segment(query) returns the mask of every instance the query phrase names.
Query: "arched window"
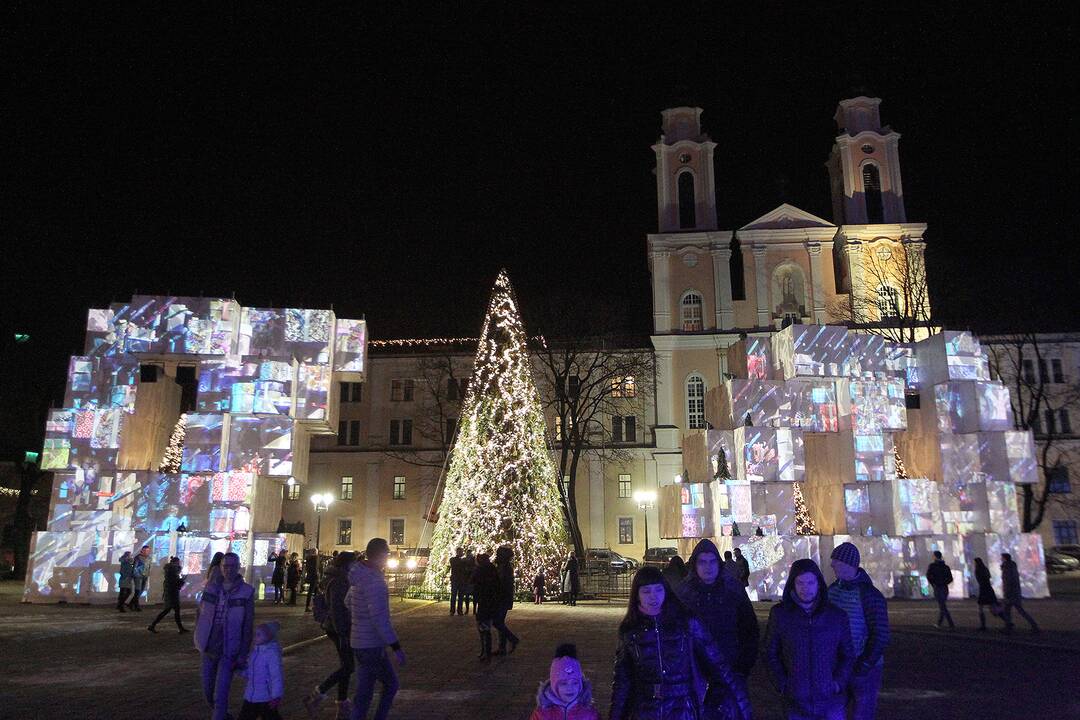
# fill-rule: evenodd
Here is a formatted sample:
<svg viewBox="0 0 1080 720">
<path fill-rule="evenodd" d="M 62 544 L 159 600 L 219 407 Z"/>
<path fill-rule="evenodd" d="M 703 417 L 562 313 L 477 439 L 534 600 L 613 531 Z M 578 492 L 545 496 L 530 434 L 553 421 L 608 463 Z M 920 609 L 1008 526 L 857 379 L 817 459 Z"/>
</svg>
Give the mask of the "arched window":
<svg viewBox="0 0 1080 720">
<path fill-rule="evenodd" d="M 781 328 L 802 322 L 802 317 L 807 316 L 807 299 L 805 273 L 796 263 L 784 262 L 777 266 L 773 271 L 772 289 L 773 317 L 782 320 Z"/>
<path fill-rule="evenodd" d="M 685 171 L 678 176 L 678 191 L 680 228 L 696 228 L 696 205 L 694 183 L 694 178 L 692 172 Z"/>
<path fill-rule="evenodd" d="M 868 223 L 883 223 L 883 210 L 880 179 L 878 167 L 872 163 L 866 163 L 862 168 L 864 195 Z"/>
<path fill-rule="evenodd" d="M 729 262 L 730 281 L 733 301 L 744 301 L 746 296 L 743 257 L 741 249 L 741 244 L 737 237 L 733 236 L 730 246 L 731 250 L 731 256 Z"/>
<path fill-rule="evenodd" d="M 688 291 L 682 298 L 680 305 L 681 309 L 681 314 L 682 330 L 685 332 L 693 332 L 703 330 L 702 296 L 695 291 Z"/>
<path fill-rule="evenodd" d="M 702 429 L 706 428 L 704 411 L 705 381 L 701 375 L 694 373 L 689 376 L 686 381 L 687 429 Z"/>
<path fill-rule="evenodd" d="M 885 284 L 881 284 L 877 289 L 877 304 L 881 320 L 895 319 L 900 317 L 900 296 L 897 289 Z"/>
</svg>

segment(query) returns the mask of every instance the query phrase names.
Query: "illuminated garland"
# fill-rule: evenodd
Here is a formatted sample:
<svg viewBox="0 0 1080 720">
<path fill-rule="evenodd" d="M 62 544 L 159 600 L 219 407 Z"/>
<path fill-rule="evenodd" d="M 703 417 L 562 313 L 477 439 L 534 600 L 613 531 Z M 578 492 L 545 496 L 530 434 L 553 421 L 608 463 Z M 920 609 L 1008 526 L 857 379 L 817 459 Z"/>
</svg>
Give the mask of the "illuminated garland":
<svg viewBox="0 0 1080 720">
<path fill-rule="evenodd" d="M 793 483 L 793 500 L 796 512 L 795 520 L 796 526 L 796 533 L 800 535 L 815 535 L 819 534 L 815 524 L 808 511 L 799 483 Z"/>
<path fill-rule="evenodd" d="M 448 563 L 458 546 L 493 555 L 497 547 L 506 544 L 513 548 L 517 588 L 526 589 L 539 571 L 555 579 L 566 541 L 555 468 L 544 438 L 547 430 L 540 400 L 536 389 L 523 326 L 508 277 L 503 270 L 496 281 L 477 348 L 472 379 L 463 405 L 457 439 L 451 454 L 425 581 L 428 591 L 446 591 L 449 582 Z"/>
<path fill-rule="evenodd" d="M 910 479 L 902 459 L 899 453 L 897 446 L 894 443 L 893 448 L 895 468 L 895 475 L 897 479 Z"/>
<path fill-rule="evenodd" d="M 417 338 L 374 340 L 368 342 L 369 348 L 397 348 L 420 347 L 433 347 L 449 345 L 478 344 L 481 338 L 473 337 L 452 337 L 450 338 Z M 543 336 L 535 336 L 529 339 L 545 343 Z"/>
<path fill-rule="evenodd" d="M 159 464 L 159 472 L 167 474 L 176 474 L 180 472 L 185 438 L 187 415 L 182 413 L 174 428 L 167 447 Z"/>
</svg>

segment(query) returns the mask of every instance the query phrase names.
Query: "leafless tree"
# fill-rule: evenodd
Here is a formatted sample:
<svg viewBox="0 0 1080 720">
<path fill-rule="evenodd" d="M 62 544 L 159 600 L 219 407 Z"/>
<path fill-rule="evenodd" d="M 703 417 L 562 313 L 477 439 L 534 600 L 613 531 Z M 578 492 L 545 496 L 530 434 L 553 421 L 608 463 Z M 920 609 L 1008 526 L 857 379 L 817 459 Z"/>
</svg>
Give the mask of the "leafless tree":
<svg viewBox="0 0 1080 720">
<path fill-rule="evenodd" d="M 937 325 L 931 311 L 928 283 L 922 255 L 906 245 L 875 245 L 862 245 L 862 253 L 866 254 L 861 282 L 852 278 L 852 287 L 848 295 L 839 297 L 828 305 L 828 313 L 834 320 L 896 342 L 914 342 L 921 339 Z"/>
<path fill-rule="evenodd" d="M 1067 446 L 1060 441 L 1066 436 L 1059 420 L 1061 411 L 1067 413 L 1080 407 L 1080 379 L 1074 377 L 1070 383 L 1052 383 L 1045 346 L 1035 332 L 981 338 L 982 343 L 988 347 L 991 374 L 1009 387 L 1015 427 L 1020 430 L 1033 430 L 1036 440 L 1041 482 L 1038 486 L 1021 485 L 1021 519 L 1024 533 L 1034 531 L 1043 521 L 1048 504 L 1055 503 L 1080 511 L 1080 506 L 1072 497 L 1053 493 L 1049 477 L 1056 467 L 1075 461 Z M 1051 422 L 1043 422 L 1049 416 Z"/>
</svg>

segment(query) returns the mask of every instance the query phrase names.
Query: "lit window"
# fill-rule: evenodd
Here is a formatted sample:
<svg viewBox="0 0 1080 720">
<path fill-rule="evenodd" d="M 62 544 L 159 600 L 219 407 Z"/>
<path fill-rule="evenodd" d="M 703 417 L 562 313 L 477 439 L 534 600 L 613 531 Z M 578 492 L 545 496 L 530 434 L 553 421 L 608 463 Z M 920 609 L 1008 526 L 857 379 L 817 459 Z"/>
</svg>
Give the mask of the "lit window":
<svg viewBox="0 0 1080 720">
<path fill-rule="evenodd" d="M 405 499 L 405 476 L 395 476 L 393 483 L 393 499 L 397 500 L 401 500 Z"/>
<path fill-rule="evenodd" d="M 287 500 L 298 500 L 300 497 L 300 486 L 297 482 L 292 485 L 287 485 L 286 488 Z"/>
<path fill-rule="evenodd" d="M 342 476 L 341 483 L 340 500 L 349 500 L 353 499 L 353 476 Z"/>
<path fill-rule="evenodd" d="M 633 518 L 629 517 L 621 517 L 618 519 L 619 527 L 619 544 L 633 544 L 634 538 Z"/>
<path fill-rule="evenodd" d="M 389 544 L 399 546 L 405 544 L 405 520 L 401 518 L 390 520 L 390 535 Z"/>
<path fill-rule="evenodd" d="M 338 531 L 337 544 L 340 545 L 351 546 L 352 542 L 351 534 L 352 530 L 352 519 L 338 519 Z"/>
<path fill-rule="evenodd" d="M 568 436 L 572 434 L 573 424 L 572 418 L 567 418 L 565 429 L 565 436 L 564 433 L 564 429 L 562 419 L 561 417 L 554 417 L 555 425 L 556 439 L 560 441 L 568 439 Z"/>
<path fill-rule="evenodd" d="M 687 425 L 688 429 L 705 429 L 704 409 L 705 383 L 703 378 L 697 374 L 693 374 L 686 380 Z"/>
<path fill-rule="evenodd" d="M 569 497 L 570 479 L 570 475 L 564 475 L 562 481 L 562 490 L 565 497 Z"/>
<path fill-rule="evenodd" d="M 702 299 L 701 295 L 695 292 L 688 292 L 683 297 L 681 303 L 681 311 L 682 331 L 689 332 L 701 331 L 703 328 L 703 322 Z"/>
<path fill-rule="evenodd" d="M 899 292 L 894 288 L 888 285 L 882 284 L 877 289 L 877 305 L 881 320 L 900 318 L 900 299 Z"/>
<path fill-rule="evenodd" d="M 636 382 L 634 376 L 627 376 L 621 379 L 617 378 L 611 381 L 611 396 L 618 397 L 632 398 L 636 396 Z"/>
<path fill-rule="evenodd" d="M 620 474 L 618 481 L 619 485 L 618 486 L 619 489 L 618 498 L 632 498 L 632 479 L 630 474 Z"/>
</svg>

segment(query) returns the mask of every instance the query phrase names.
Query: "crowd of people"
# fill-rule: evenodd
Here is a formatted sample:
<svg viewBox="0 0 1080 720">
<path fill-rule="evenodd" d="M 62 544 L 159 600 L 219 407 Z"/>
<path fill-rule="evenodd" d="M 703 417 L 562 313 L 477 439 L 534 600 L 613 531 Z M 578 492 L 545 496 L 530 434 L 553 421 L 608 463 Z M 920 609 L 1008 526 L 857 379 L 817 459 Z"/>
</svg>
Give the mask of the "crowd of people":
<svg viewBox="0 0 1080 720">
<path fill-rule="evenodd" d="M 626 613 L 619 625 L 609 719 L 656 718 L 675 720 L 751 719 L 748 679 L 760 656 L 791 720 L 862 720 L 875 717 L 890 629 L 885 599 L 864 570 L 857 545 L 846 541 L 833 550 L 829 561 L 836 579 L 829 585 L 815 561 L 804 558 L 791 564 L 781 601 L 772 607 L 763 638 L 748 593 L 751 566 L 739 549 L 722 553 L 711 540 L 702 539 L 686 562 L 674 555 L 664 568 L 644 566 L 633 577 Z M 298 553 L 272 555 L 273 602 L 296 605 L 302 581 L 307 587 L 306 611 L 311 611 L 336 651 L 337 665 L 302 701 L 312 718 L 334 692 L 338 718 L 366 718 L 378 685 L 382 687 L 374 718 L 387 718 L 399 685 L 391 658 L 404 665 L 405 657 L 390 619 L 389 593 L 384 571 L 391 551 L 385 539 L 374 538 L 363 553 L 335 552 L 325 573 L 314 550 L 301 561 Z M 254 624 L 255 591 L 240 574 L 240 558 L 232 552 L 213 556 L 197 606 L 194 642 L 200 653 L 203 692 L 215 720 L 227 719 L 229 691 L 236 674 L 246 680 L 240 719 L 277 718 L 285 690 L 277 623 Z M 480 641 L 479 661 L 514 652 L 521 640 L 506 624 L 515 600 L 514 558 L 510 546 L 500 546 L 492 556 L 458 549 L 449 566 L 451 616 L 473 615 Z M 540 685 L 532 720 L 599 718 L 574 645 L 557 647 L 548 679 Z M 1019 570 L 1008 552 L 1001 555 L 1002 601 L 995 595 L 989 570 L 980 557 L 975 559 L 980 629 L 986 630 L 985 611 L 1001 619 L 1007 632 L 1013 629 L 1013 609 L 1038 633 L 1038 626 L 1022 606 Z M 122 555 L 117 610 L 137 612 L 152 569 L 150 547 Z M 954 574 L 938 551 L 925 574 L 939 607 L 935 627 L 956 628 L 947 603 Z M 148 628 L 151 632 L 171 612 L 181 633 L 180 591 L 185 583 L 178 557 L 163 564 L 163 608 Z M 581 591 L 578 559 L 572 550 L 559 568 L 557 589 L 564 605 L 575 606 Z M 543 572 L 532 579 L 533 603 L 543 604 L 549 582 Z"/>
</svg>

